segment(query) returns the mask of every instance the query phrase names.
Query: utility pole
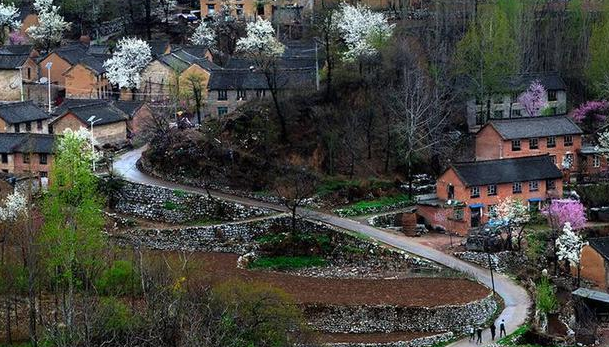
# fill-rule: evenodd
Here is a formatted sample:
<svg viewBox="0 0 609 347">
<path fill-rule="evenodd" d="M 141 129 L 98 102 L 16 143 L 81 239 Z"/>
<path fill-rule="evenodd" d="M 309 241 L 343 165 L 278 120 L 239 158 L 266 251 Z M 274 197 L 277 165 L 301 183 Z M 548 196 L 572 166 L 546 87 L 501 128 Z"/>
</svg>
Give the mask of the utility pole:
<svg viewBox="0 0 609 347">
<path fill-rule="evenodd" d="M 49 115 L 52 111 L 51 106 L 51 68 L 53 64 L 52 62 L 48 62 L 46 65 L 47 70 L 47 74 L 48 94 L 48 109 Z"/>
<path fill-rule="evenodd" d="M 315 41 L 315 60 L 316 78 L 316 90 L 319 91 L 320 89 L 319 67 L 318 56 L 318 44 L 317 40 L 313 40 Z"/>
</svg>

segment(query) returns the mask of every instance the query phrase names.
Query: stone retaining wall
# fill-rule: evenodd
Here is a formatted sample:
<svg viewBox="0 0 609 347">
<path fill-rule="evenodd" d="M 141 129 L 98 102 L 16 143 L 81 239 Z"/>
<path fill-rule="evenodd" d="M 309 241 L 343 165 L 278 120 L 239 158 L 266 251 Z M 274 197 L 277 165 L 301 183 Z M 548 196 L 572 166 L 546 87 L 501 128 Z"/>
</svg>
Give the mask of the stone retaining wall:
<svg viewBox="0 0 609 347">
<path fill-rule="evenodd" d="M 452 305 L 432 307 L 408 307 L 386 306 L 379 305 L 375 306 L 346 306 L 324 305 L 307 305 L 304 309 L 305 316 L 314 330 L 331 333 L 384 333 L 404 331 L 463 331 L 466 325 L 473 321 L 474 324 L 483 324 L 491 318 L 498 306 L 492 295 L 480 300 L 461 305 Z"/>
<path fill-rule="evenodd" d="M 154 186 L 139 184 L 125 181 L 118 193 L 118 202 L 114 208 L 118 212 L 141 218 L 168 223 L 176 224 L 196 221 L 207 220 L 234 221 L 273 214 L 272 210 L 249 206 L 224 200 L 209 197 L 209 196 Z"/>
<path fill-rule="evenodd" d="M 330 347 L 424 347 L 433 346 L 453 339 L 455 335 L 451 332 L 447 332 L 439 334 L 417 338 L 407 341 L 400 341 L 384 343 L 331 343 L 324 345 Z"/>
<path fill-rule="evenodd" d="M 499 272 L 506 273 L 517 269 L 526 262 L 526 255 L 521 253 L 506 251 L 492 253 L 490 257 L 493 269 Z M 477 265 L 488 269 L 489 267 L 488 255 L 484 252 L 479 252 L 468 251 L 464 252 L 457 252 L 453 253 L 454 256 L 462 260 L 473 263 Z"/>
</svg>

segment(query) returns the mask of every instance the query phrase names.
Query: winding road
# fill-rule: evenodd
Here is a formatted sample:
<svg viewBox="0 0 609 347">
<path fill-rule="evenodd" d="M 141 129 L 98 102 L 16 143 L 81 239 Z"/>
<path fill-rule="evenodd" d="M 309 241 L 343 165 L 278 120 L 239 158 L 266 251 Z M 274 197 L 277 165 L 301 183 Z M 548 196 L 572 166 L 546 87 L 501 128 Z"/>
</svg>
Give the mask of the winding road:
<svg viewBox="0 0 609 347">
<path fill-rule="evenodd" d="M 467 273 L 488 287 L 491 288 L 491 279 L 490 272 L 485 269 L 461 260 L 425 245 L 418 243 L 416 238 L 411 238 L 395 234 L 363 224 L 357 221 L 340 217 L 323 212 L 302 209 L 298 212 L 307 219 L 324 222 L 340 228 L 363 234 L 376 240 L 421 257 L 427 258 L 450 268 Z M 504 318 L 508 334 L 519 326 L 525 323 L 531 306 L 531 300 L 526 290 L 521 287 L 505 275 L 494 273 L 495 292 L 503 299 L 505 306 L 497 322 Z M 198 188 L 161 180 L 143 173 L 137 169 L 136 164 L 145 148 L 140 148 L 124 153 L 114 163 L 113 169 L 126 180 L 139 183 L 205 194 L 205 190 Z M 287 210 L 283 206 L 227 194 L 221 192 L 211 191 L 212 196 L 253 206 L 263 207 L 284 212 Z M 467 338 L 453 343 L 449 346 L 481 346 L 469 342 Z M 485 329 L 483 336 L 483 346 L 491 345 L 489 329 Z"/>
</svg>

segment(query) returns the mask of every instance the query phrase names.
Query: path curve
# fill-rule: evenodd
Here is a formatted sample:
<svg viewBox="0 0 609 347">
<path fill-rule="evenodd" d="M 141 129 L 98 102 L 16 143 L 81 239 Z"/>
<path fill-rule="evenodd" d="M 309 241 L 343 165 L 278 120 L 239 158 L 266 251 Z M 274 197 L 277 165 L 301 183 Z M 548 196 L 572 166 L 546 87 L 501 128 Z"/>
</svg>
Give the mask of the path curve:
<svg viewBox="0 0 609 347">
<path fill-rule="evenodd" d="M 327 223 L 337 227 L 366 235 L 376 240 L 421 257 L 427 258 L 450 268 L 464 272 L 469 274 L 488 287 L 491 288 L 491 278 L 488 270 L 458 259 L 425 245 L 418 243 L 416 238 L 411 238 L 391 233 L 362 223 L 354 220 L 343 218 L 323 212 L 302 209 L 298 213 L 308 219 Z M 495 273 L 494 278 L 496 292 L 503 299 L 505 307 L 497 321 L 505 319 L 508 334 L 512 332 L 519 326 L 525 323 L 531 306 L 531 300 L 526 290 L 504 275 Z M 162 180 L 150 176 L 139 171 L 136 165 L 146 147 L 142 147 L 122 154 L 114 163 L 113 169 L 126 180 L 133 182 L 198 193 L 207 193 L 204 189 Z M 286 213 L 286 207 L 279 205 L 241 197 L 215 191 L 211 191 L 212 196 L 248 205 L 262 207 Z M 469 342 L 466 338 L 449 345 L 454 347 L 475 346 L 481 346 Z M 486 329 L 483 335 L 484 346 L 490 343 L 490 331 Z"/>
</svg>

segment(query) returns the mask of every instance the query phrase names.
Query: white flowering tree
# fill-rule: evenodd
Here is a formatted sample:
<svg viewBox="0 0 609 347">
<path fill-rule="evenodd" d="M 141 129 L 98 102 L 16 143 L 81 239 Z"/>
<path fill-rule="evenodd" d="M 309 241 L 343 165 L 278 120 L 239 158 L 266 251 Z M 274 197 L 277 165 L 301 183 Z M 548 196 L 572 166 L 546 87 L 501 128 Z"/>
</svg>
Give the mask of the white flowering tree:
<svg viewBox="0 0 609 347">
<path fill-rule="evenodd" d="M 367 6 L 359 4 L 355 6 L 342 2 L 336 17 L 336 25 L 346 46 L 347 50 L 343 54 L 343 59 L 347 61 L 352 61 L 361 60 L 372 57 L 378 54 L 379 50 L 387 41 L 391 37 L 395 25 L 388 23 L 387 19 L 383 13 L 374 12 Z"/>
<path fill-rule="evenodd" d="M 7 36 L 7 32 L 21 28 L 21 23 L 18 18 L 20 14 L 19 10 L 11 4 L 0 3 L 0 44 L 4 44 L 6 40 Z"/>
<path fill-rule="evenodd" d="M 38 25 L 34 25 L 27 29 L 27 33 L 34 42 L 40 47 L 44 48 L 48 51 L 55 45 L 59 44 L 63 37 L 64 32 L 70 29 L 71 23 L 65 21 L 64 17 L 59 12 L 60 7 L 53 5 L 53 0 L 35 0 L 34 7 L 38 13 Z"/>
<path fill-rule="evenodd" d="M 104 66 L 107 70 L 107 75 L 110 82 L 122 89 L 128 89 L 132 90 L 140 87 L 141 77 L 141 72 L 148 64 L 152 60 L 151 49 L 147 42 L 136 38 L 125 38 L 120 40 L 112 57 L 105 62 Z"/>
<path fill-rule="evenodd" d="M 280 70 L 277 63 L 279 58 L 283 53 L 285 49 L 284 45 L 275 38 L 275 31 L 270 21 L 258 18 L 258 20 L 247 24 L 246 31 L 247 35 L 237 41 L 237 52 L 253 61 L 258 72 L 263 73 L 273 100 L 281 129 L 282 140 L 287 141 L 287 131 L 285 118 L 281 110 L 278 98 L 278 93 L 281 86 Z"/>
<path fill-rule="evenodd" d="M 201 45 L 206 46 L 210 49 L 215 46 L 216 36 L 214 29 L 209 26 L 205 21 L 201 21 L 201 22 L 195 30 L 193 34 L 190 39 L 190 42 L 195 45 Z"/>
<path fill-rule="evenodd" d="M 169 30 L 169 20 L 171 15 L 174 11 L 178 5 L 177 0 L 157 0 L 156 7 L 154 11 L 157 17 L 162 17 L 166 25 L 166 29 Z"/>
<path fill-rule="evenodd" d="M 17 220 L 27 212 L 27 200 L 24 194 L 19 192 L 14 192 L 7 197 L 4 202 L 4 206 L 0 207 L 0 221 L 7 223 L 11 223 Z"/>
<path fill-rule="evenodd" d="M 498 203 L 491 212 L 490 217 L 490 223 L 500 226 L 505 226 L 507 233 L 506 246 L 511 249 L 513 237 L 516 237 L 516 241 L 519 251 L 521 248 L 521 244 L 526 224 L 530 221 L 531 216 L 527 206 L 520 199 L 506 198 Z"/>
<path fill-rule="evenodd" d="M 565 260 L 569 262 L 569 264 L 574 264 L 577 268 L 577 284 L 579 287 L 580 280 L 581 260 L 581 253 L 583 248 L 586 244 L 578 234 L 574 231 L 569 222 L 564 225 L 562 234 L 556 239 L 557 256 L 559 260 Z"/>
</svg>

